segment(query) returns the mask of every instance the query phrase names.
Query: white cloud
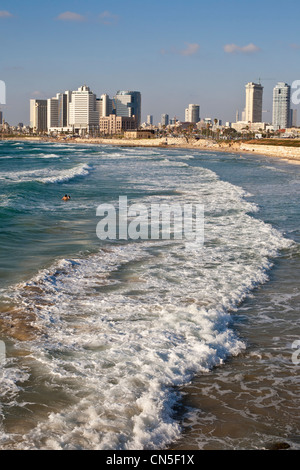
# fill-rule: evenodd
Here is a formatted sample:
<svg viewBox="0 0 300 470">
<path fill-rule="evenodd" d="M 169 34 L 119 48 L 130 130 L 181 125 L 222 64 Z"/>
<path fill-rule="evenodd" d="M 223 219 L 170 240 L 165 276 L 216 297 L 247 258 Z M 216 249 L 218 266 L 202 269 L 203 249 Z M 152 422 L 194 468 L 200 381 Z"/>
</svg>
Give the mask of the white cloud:
<svg viewBox="0 0 300 470">
<path fill-rule="evenodd" d="M 260 51 L 260 48 L 252 43 L 242 47 L 235 44 L 226 44 L 224 47 L 224 51 L 227 53 L 233 54 L 234 53 L 240 53 L 249 54 L 254 53 Z"/>
<path fill-rule="evenodd" d="M 65 21 L 85 21 L 86 18 L 84 16 L 74 12 L 67 11 L 58 15 L 56 19 L 58 20 Z"/>
<path fill-rule="evenodd" d="M 101 23 L 107 25 L 111 25 L 115 24 L 118 20 L 119 18 L 118 16 L 113 14 L 108 11 L 105 11 L 99 15 L 99 19 Z"/>
<path fill-rule="evenodd" d="M 1 11 L 0 12 L 0 18 L 6 18 L 14 16 L 9 12 L 4 10 L 3 10 Z"/>
<path fill-rule="evenodd" d="M 174 54 L 186 56 L 191 56 L 197 53 L 200 47 L 200 45 L 196 43 L 185 43 L 186 45 L 185 49 L 179 50 L 173 47 L 170 49 L 161 49 L 160 53 L 163 55 L 170 54 Z"/>
<path fill-rule="evenodd" d="M 196 54 L 200 47 L 200 45 L 196 43 L 186 43 L 186 48 L 180 51 L 180 54 L 186 56 L 190 56 Z"/>
</svg>

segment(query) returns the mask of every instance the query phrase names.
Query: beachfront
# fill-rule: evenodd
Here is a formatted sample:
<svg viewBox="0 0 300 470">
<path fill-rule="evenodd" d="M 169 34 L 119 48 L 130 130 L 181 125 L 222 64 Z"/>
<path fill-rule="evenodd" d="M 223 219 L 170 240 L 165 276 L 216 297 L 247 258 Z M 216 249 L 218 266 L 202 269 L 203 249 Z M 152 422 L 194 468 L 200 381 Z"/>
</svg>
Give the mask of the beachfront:
<svg viewBox="0 0 300 470">
<path fill-rule="evenodd" d="M 300 147 L 285 145 L 278 145 L 276 140 L 268 144 L 262 144 L 251 141 L 215 141 L 207 139 L 195 139 L 180 137 L 168 137 L 145 139 L 127 139 L 115 137 L 109 138 L 77 138 L 67 139 L 64 137 L 57 137 L 55 138 L 42 136 L 40 137 L 24 137 L 8 138 L 4 140 L 42 141 L 55 143 L 55 142 L 87 144 L 91 144 L 108 145 L 124 147 L 153 147 L 182 148 L 199 150 L 216 151 L 236 153 L 264 155 L 288 160 L 297 165 L 300 161 Z"/>
</svg>

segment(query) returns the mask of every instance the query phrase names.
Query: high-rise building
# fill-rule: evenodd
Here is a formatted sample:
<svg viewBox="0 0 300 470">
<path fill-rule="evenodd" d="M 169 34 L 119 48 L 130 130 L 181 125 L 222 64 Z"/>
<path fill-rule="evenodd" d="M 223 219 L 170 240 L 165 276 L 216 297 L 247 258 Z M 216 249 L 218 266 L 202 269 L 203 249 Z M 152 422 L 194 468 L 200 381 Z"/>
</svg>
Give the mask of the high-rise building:
<svg viewBox="0 0 300 470">
<path fill-rule="evenodd" d="M 149 125 L 153 125 L 153 116 L 151 115 L 147 115 L 147 124 Z"/>
<path fill-rule="evenodd" d="M 297 127 L 297 109 L 291 109 L 290 126 L 293 127 Z"/>
<path fill-rule="evenodd" d="M 291 95 L 291 90 L 289 85 L 283 82 L 279 82 L 273 89 L 273 114 L 272 123 L 274 128 L 283 129 L 290 127 L 291 117 L 290 99 Z"/>
<path fill-rule="evenodd" d="M 99 113 L 97 107 L 96 95 L 92 92 L 88 86 L 85 85 L 80 87 L 76 91 L 72 91 L 70 99 L 69 108 L 69 125 L 77 132 L 84 131 L 84 130 L 88 132 L 99 128 Z"/>
<path fill-rule="evenodd" d="M 128 130 L 132 130 L 136 129 L 136 122 L 135 117 L 128 117 L 116 116 L 115 114 L 111 114 L 108 116 L 102 116 L 99 120 L 100 132 L 106 134 L 121 134 Z"/>
<path fill-rule="evenodd" d="M 263 92 L 263 88 L 261 84 L 257 84 L 250 81 L 246 86 L 246 98 L 245 117 L 245 121 L 250 122 L 262 122 L 262 112 Z"/>
<path fill-rule="evenodd" d="M 167 114 L 162 114 L 161 117 L 161 125 L 164 126 L 168 126 L 169 124 L 169 115 Z"/>
<path fill-rule="evenodd" d="M 200 106 L 195 104 L 189 104 L 188 108 L 185 109 L 185 121 L 187 122 L 196 123 L 200 121 Z"/>
<path fill-rule="evenodd" d="M 30 99 L 30 127 L 37 131 L 46 131 L 47 129 L 47 100 L 34 99 Z"/>
<path fill-rule="evenodd" d="M 113 100 L 113 110 L 117 116 L 130 117 L 135 116 L 138 128 L 141 124 L 141 93 L 137 91 L 118 91 Z"/>
<path fill-rule="evenodd" d="M 57 93 L 56 97 L 47 100 L 47 124 L 48 130 L 56 128 L 57 129 L 65 129 L 68 127 L 69 117 L 69 105 L 71 98 L 71 91 L 67 91 L 64 93 Z"/>
<path fill-rule="evenodd" d="M 2 111 L 0 111 L 0 127 L 2 125 L 3 115 Z"/>
<path fill-rule="evenodd" d="M 97 110 L 99 113 L 99 118 L 104 117 L 110 116 L 113 112 L 112 99 L 110 99 L 108 94 L 102 94 L 100 98 L 101 99 L 97 99 Z"/>
</svg>

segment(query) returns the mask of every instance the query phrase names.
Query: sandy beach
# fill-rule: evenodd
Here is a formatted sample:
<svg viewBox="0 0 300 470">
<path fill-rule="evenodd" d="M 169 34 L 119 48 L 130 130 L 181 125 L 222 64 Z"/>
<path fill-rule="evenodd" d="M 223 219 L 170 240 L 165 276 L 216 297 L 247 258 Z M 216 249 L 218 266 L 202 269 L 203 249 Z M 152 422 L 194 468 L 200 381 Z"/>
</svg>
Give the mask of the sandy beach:
<svg viewBox="0 0 300 470">
<path fill-rule="evenodd" d="M 214 151 L 249 154 L 255 154 L 281 158 L 289 161 L 294 164 L 300 164 L 300 147 L 296 147 L 285 145 L 271 145 L 261 144 L 254 142 L 240 142 L 236 141 L 230 142 L 218 142 L 207 139 L 188 139 L 181 137 L 169 137 L 146 139 L 105 138 L 75 138 L 69 139 L 58 137 L 59 138 L 47 137 L 32 137 L 26 137 L 8 138 L 5 140 L 45 141 L 43 142 L 65 142 L 87 144 L 96 144 L 112 146 L 131 147 L 148 147 L 171 148 L 179 148 L 200 150 L 209 151 Z"/>
</svg>

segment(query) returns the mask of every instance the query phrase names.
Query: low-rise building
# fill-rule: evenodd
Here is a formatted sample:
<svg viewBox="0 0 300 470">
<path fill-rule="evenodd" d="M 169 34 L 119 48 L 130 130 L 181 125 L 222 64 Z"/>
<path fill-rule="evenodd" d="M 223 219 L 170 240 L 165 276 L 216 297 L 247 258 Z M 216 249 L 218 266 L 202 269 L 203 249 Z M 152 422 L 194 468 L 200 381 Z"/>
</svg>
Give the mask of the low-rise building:
<svg viewBox="0 0 300 470">
<path fill-rule="evenodd" d="M 99 127 L 100 133 L 111 135 L 116 134 L 121 134 L 126 131 L 136 129 L 137 123 L 135 117 L 130 117 L 118 116 L 114 114 L 110 114 L 109 116 L 100 117 L 99 122 Z"/>
<path fill-rule="evenodd" d="M 145 129 L 137 129 L 133 130 L 129 130 L 124 133 L 124 137 L 130 139 L 139 138 L 137 139 L 142 139 L 153 138 L 155 135 L 155 131 L 150 129 L 149 130 Z"/>
</svg>

